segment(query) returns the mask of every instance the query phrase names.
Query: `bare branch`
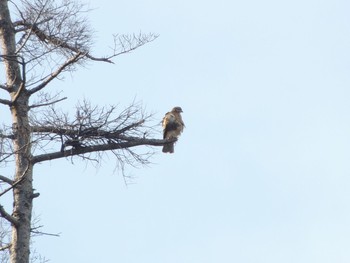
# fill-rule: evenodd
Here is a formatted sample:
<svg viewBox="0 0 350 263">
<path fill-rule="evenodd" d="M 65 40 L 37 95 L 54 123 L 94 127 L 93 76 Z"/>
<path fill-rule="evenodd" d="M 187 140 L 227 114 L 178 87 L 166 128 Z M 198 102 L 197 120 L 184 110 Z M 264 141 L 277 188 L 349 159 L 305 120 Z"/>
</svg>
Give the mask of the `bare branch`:
<svg viewBox="0 0 350 263">
<path fill-rule="evenodd" d="M 149 139 L 143 139 L 128 137 L 130 138 L 124 138 L 128 140 L 120 143 L 114 143 L 98 145 L 90 146 L 79 148 L 73 148 L 69 150 L 62 151 L 45 154 L 34 156 L 32 159 L 33 164 L 60 158 L 78 155 L 94 152 L 97 152 L 113 150 L 119 150 L 133 147 L 142 145 L 159 146 L 176 141 L 176 139 L 167 140 Z"/>
<path fill-rule="evenodd" d="M 146 125 L 151 115 L 145 115 L 140 105 L 134 103 L 115 116 L 114 112 L 116 108 L 114 105 L 107 108 L 98 108 L 85 101 L 82 105 L 78 104 L 76 110 L 76 114 L 73 121 L 69 120 L 68 114 L 57 110 L 52 107 L 46 111 L 42 111 L 32 116 L 30 131 L 34 140 L 32 144 L 37 149 L 32 160 L 34 163 L 71 156 L 77 156 L 85 160 L 100 162 L 104 152 L 111 151 L 117 158 L 116 163 L 122 165 L 123 162 L 136 167 L 138 164 L 145 165 L 149 163 L 148 159 L 153 153 L 151 150 L 141 154 L 131 148 L 142 145 L 147 146 L 161 146 L 175 141 L 159 140 L 148 137 L 153 135 L 153 128 Z M 50 143 L 52 149 L 57 149 L 47 152 Z"/>
<path fill-rule="evenodd" d="M 12 134 L 4 134 L 0 133 L 0 139 L 14 139 L 14 135 Z"/>
<path fill-rule="evenodd" d="M 146 34 L 139 33 L 141 34 L 135 35 L 136 34 L 130 35 L 120 35 L 122 36 L 116 35 L 114 37 L 114 43 L 113 54 L 106 57 L 102 57 L 102 58 L 92 56 L 89 54 L 86 55 L 87 58 L 94 61 L 100 61 L 104 62 L 113 63 L 112 59 L 116 57 L 124 54 L 129 53 L 144 45 L 153 41 L 159 36 L 152 33 Z"/>
<path fill-rule="evenodd" d="M 145 120 L 141 120 L 139 121 L 131 124 L 123 128 L 114 130 L 115 131 L 108 131 L 99 129 L 99 127 L 89 127 L 82 129 L 78 131 L 73 129 L 56 127 L 52 126 L 32 126 L 31 128 L 32 132 L 37 133 L 54 133 L 60 135 L 66 135 L 74 137 L 76 136 L 95 137 L 104 137 L 107 139 L 119 139 L 128 140 L 129 137 L 132 140 L 137 139 L 132 137 L 121 136 L 121 134 L 127 131 L 139 126 L 145 122 Z"/>
<path fill-rule="evenodd" d="M 16 226 L 18 226 L 18 222 L 17 219 L 12 216 L 6 212 L 2 205 L 0 205 L 0 213 L 1 217 L 2 217 L 12 224 Z"/>
<path fill-rule="evenodd" d="M 32 89 L 29 90 L 29 94 L 32 94 L 41 90 L 46 86 L 53 80 L 63 71 L 69 66 L 74 63 L 81 59 L 84 54 L 79 52 L 69 59 L 54 72 L 44 81 L 36 87 Z"/>
<path fill-rule="evenodd" d="M 49 236 L 60 237 L 60 234 L 56 234 L 48 233 L 45 232 L 32 230 L 31 233 L 39 235 L 44 235 Z"/>
<path fill-rule="evenodd" d="M 122 134 L 127 131 L 137 127 L 141 125 L 146 121 L 142 119 L 142 120 L 139 121 L 126 126 L 126 127 L 116 130 L 118 131 L 113 132 L 112 136 L 113 136 L 117 135 Z"/>
<path fill-rule="evenodd" d="M 7 245 L 0 247 L 0 251 L 3 251 L 9 249 L 11 246 L 11 244 L 7 244 Z"/>
<path fill-rule="evenodd" d="M 7 177 L 0 175 L 0 180 L 2 180 L 4 182 L 9 183 L 7 184 L 13 185 L 14 181 L 10 179 Z"/>
<path fill-rule="evenodd" d="M 151 33 L 147 34 L 139 33 L 138 35 L 134 34 L 130 35 L 114 35 L 114 50 L 113 55 L 111 55 L 108 59 L 114 58 L 114 57 L 128 53 L 144 45 L 153 41 L 158 38 L 158 35 Z"/>
<path fill-rule="evenodd" d="M 16 54 L 17 54 L 24 48 L 32 33 L 34 28 L 32 27 L 31 27 L 28 33 L 24 35 L 25 37 L 25 38 L 22 42 L 21 46 L 18 49 L 17 47 Z M 35 19 L 34 20 L 33 26 L 34 24 L 35 26 L 40 17 L 48 2 L 45 3 L 43 3 L 43 5 L 41 9 L 38 13 Z"/>
<path fill-rule="evenodd" d="M 41 228 L 44 226 L 38 226 L 36 227 L 31 228 L 31 233 L 38 235 L 45 235 L 49 236 L 60 237 L 60 233 L 55 234 L 51 233 L 44 232 L 42 231 L 37 230 Z"/>
<path fill-rule="evenodd" d="M 30 106 L 29 104 L 29 109 L 39 108 L 40 107 L 51 106 L 51 107 L 55 104 L 64 100 L 68 98 L 66 97 L 61 97 L 61 93 L 63 92 L 57 92 L 53 94 L 51 93 L 46 92 L 42 90 L 43 91 L 41 91 L 37 93 L 35 101 L 34 100 Z"/>
<path fill-rule="evenodd" d="M 56 47 L 62 48 L 70 51 L 74 53 L 84 53 L 86 58 L 94 61 L 98 61 L 112 63 L 114 62 L 111 59 L 116 57 L 130 52 L 146 44 L 155 40 L 159 36 L 152 33 L 146 34 L 139 33 L 138 35 L 134 34 L 130 35 L 114 35 L 114 46 L 112 55 L 104 57 L 97 57 L 90 54 L 90 52 L 86 51 L 88 49 L 82 49 L 72 45 L 68 43 L 68 41 L 55 36 L 51 36 L 46 33 L 38 27 L 34 22 L 34 24 L 19 21 L 16 23 L 26 27 L 38 37 L 43 42 L 51 44 Z"/>
<path fill-rule="evenodd" d="M 10 106 L 12 104 L 10 100 L 0 99 L 0 104 L 2 104 Z"/>
<path fill-rule="evenodd" d="M 0 193 L 0 197 L 2 196 L 9 191 L 15 187 L 24 180 L 26 175 L 28 171 L 30 166 L 27 166 L 27 168 L 25 170 L 19 178 L 19 179 L 15 181 L 10 185 L 12 186 L 6 189 Z"/>
<path fill-rule="evenodd" d="M 54 104 L 62 101 L 67 99 L 67 97 L 65 97 L 63 98 L 49 102 L 48 103 L 36 104 L 29 106 L 30 109 L 40 107 L 53 105 Z"/>
</svg>

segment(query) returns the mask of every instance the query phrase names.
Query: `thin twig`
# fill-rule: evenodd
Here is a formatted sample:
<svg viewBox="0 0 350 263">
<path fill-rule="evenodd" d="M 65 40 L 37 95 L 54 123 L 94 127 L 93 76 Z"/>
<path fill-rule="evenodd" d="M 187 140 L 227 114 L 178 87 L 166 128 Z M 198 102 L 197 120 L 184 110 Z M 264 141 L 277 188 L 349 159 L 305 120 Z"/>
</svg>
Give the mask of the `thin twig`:
<svg viewBox="0 0 350 263">
<path fill-rule="evenodd" d="M 17 185 L 23 181 L 27 172 L 28 171 L 30 166 L 28 165 L 26 169 L 20 177 L 20 178 L 12 183 L 11 187 L 10 187 L 6 189 L 2 192 L 0 193 L 0 197 L 12 189 Z"/>
<path fill-rule="evenodd" d="M 49 236 L 60 237 L 60 235 L 61 233 L 55 234 L 39 231 L 33 230 L 32 228 L 31 233 L 39 235 L 44 235 Z"/>
<path fill-rule="evenodd" d="M 39 19 L 45 7 L 48 2 L 47 2 L 45 3 L 44 3 L 41 9 L 38 13 L 36 18 L 35 19 L 33 23 L 33 26 L 31 26 L 29 32 L 26 37 L 26 38 L 21 45 L 17 50 L 15 53 L 16 54 L 18 54 L 25 46 L 25 45 L 29 39 L 33 31 L 34 27 Z"/>
<path fill-rule="evenodd" d="M 9 249 L 11 246 L 11 244 L 7 244 L 7 245 L 0 247 L 0 251 L 3 251 Z"/>
<path fill-rule="evenodd" d="M 69 59 L 54 72 L 45 80 L 40 84 L 34 88 L 29 90 L 29 94 L 32 94 L 41 90 L 45 87 L 61 73 L 66 68 L 77 61 L 84 56 L 84 53 L 79 52 Z"/>
<path fill-rule="evenodd" d="M 36 104 L 29 106 L 29 109 L 35 108 L 39 107 L 52 105 L 56 103 L 60 102 L 67 99 L 67 97 L 66 97 L 59 99 L 51 102 L 39 104 Z"/>
</svg>

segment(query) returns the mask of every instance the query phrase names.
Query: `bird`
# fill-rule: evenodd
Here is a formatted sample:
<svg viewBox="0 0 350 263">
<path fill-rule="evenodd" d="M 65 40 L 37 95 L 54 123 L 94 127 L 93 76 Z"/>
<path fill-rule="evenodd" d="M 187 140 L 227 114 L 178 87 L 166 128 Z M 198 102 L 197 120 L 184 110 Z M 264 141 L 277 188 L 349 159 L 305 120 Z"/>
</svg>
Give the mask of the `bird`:
<svg viewBox="0 0 350 263">
<path fill-rule="evenodd" d="M 166 113 L 162 121 L 163 133 L 163 139 L 178 139 L 178 138 L 183 131 L 184 127 L 185 127 L 181 114 L 183 112 L 181 107 L 177 106 L 178 107 L 174 107 L 171 111 Z M 167 153 L 174 153 L 174 141 L 173 143 L 169 143 L 164 145 L 162 151 L 162 152 Z"/>
</svg>

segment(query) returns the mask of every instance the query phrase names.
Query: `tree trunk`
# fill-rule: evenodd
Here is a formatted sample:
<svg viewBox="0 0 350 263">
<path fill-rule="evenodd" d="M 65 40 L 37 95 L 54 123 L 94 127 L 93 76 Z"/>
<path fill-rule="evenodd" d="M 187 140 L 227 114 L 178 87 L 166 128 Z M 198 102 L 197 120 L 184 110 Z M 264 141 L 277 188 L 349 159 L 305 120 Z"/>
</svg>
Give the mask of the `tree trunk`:
<svg viewBox="0 0 350 263">
<path fill-rule="evenodd" d="M 26 169 L 25 179 L 22 183 L 18 184 L 14 190 L 14 204 L 13 215 L 19 223 L 12 227 L 12 237 L 10 251 L 10 257 L 11 263 L 29 263 L 30 245 L 31 222 L 32 204 L 32 167 L 28 168 L 30 169 Z M 19 171 L 23 171 L 22 167 L 24 166 L 20 165 L 17 170 L 16 175 L 18 178 Z M 15 162 L 21 162 L 21 156 Z"/>
<path fill-rule="evenodd" d="M 14 137 L 13 141 L 16 169 L 15 173 L 13 194 L 12 233 L 12 240 L 10 250 L 10 257 L 11 263 L 28 263 L 30 251 L 29 248 L 30 242 L 31 224 L 32 202 L 33 198 L 32 175 L 31 151 L 30 136 L 30 129 L 28 117 L 28 106 L 29 96 L 26 91 L 22 78 L 20 65 L 19 61 L 20 57 L 16 55 L 16 51 L 15 32 L 12 23 L 8 7 L 8 0 L 0 0 L 0 41 L 2 50 L 1 54 L 5 65 L 6 77 L 6 86 L 11 97 L 11 107 L 12 121 Z"/>
<path fill-rule="evenodd" d="M 16 220 L 17 224 L 13 225 L 12 230 L 12 245 L 10 249 L 10 257 L 12 263 L 28 263 L 30 251 L 29 248 L 30 243 L 31 223 L 32 205 L 33 195 L 32 178 L 33 167 L 31 161 L 31 156 L 30 133 L 28 119 L 28 99 L 24 96 L 20 96 L 16 102 L 16 105 L 11 107 L 14 132 L 15 133 L 14 146 L 16 167 L 15 178 L 15 182 L 20 182 L 14 187 L 13 194 L 14 206 L 12 215 Z"/>
</svg>

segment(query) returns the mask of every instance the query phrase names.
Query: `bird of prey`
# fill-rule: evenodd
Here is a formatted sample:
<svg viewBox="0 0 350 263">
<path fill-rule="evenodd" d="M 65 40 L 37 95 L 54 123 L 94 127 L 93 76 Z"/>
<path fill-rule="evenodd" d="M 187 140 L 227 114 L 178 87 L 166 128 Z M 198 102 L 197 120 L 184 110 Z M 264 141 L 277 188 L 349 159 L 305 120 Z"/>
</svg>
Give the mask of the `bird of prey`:
<svg viewBox="0 0 350 263">
<path fill-rule="evenodd" d="M 181 116 L 182 111 L 181 107 L 174 107 L 171 111 L 166 113 L 164 117 L 162 122 L 163 130 L 163 139 L 172 139 L 176 138 L 177 139 L 182 132 L 185 126 Z M 162 151 L 165 153 L 174 153 L 174 143 L 171 143 L 164 145 Z"/>
</svg>

